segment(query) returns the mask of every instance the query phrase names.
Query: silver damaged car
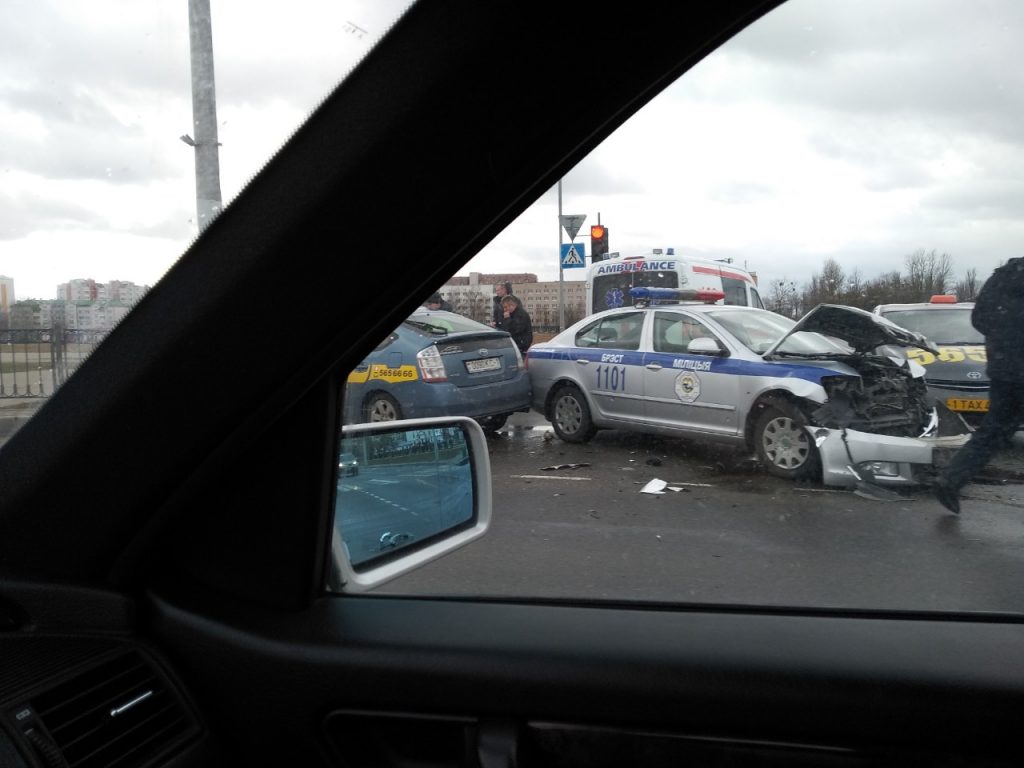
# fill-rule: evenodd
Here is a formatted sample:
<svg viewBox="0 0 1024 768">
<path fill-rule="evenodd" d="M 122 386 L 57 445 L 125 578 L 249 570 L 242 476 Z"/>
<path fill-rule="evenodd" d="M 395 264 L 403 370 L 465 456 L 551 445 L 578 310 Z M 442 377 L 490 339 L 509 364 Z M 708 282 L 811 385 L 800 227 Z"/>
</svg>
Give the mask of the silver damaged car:
<svg viewBox="0 0 1024 768">
<path fill-rule="evenodd" d="M 559 439 L 585 443 L 600 429 L 620 429 L 725 443 L 751 451 L 771 474 L 787 479 L 812 480 L 843 487 L 916 485 L 930 482 L 937 467 L 968 439 L 970 427 L 928 392 L 922 366 L 907 357 L 908 348 L 935 349 L 926 338 L 866 311 L 839 305 L 819 305 L 797 322 L 761 308 L 665 302 L 656 289 L 633 289 L 650 293 L 639 306 L 608 310 L 584 318 L 549 341 L 531 346 L 527 356 L 535 409 L 550 421 Z"/>
</svg>

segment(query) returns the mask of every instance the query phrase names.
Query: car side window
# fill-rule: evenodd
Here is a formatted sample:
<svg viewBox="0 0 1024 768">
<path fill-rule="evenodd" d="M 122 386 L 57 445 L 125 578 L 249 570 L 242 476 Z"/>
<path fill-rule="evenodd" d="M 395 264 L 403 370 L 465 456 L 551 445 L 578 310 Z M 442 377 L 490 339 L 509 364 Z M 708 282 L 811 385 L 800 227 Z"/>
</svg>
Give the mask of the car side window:
<svg viewBox="0 0 1024 768">
<path fill-rule="evenodd" d="M 689 343 L 697 338 L 710 338 L 716 341 L 721 348 L 721 343 L 715 334 L 704 324 L 695 318 L 677 313 L 659 312 L 655 315 L 653 347 L 655 352 L 676 353 L 687 353 Z"/>
<path fill-rule="evenodd" d="M 576 347 L 595 347 L 599 345 L 599 342 L 607 338 L 601 334 L 601 329 L 602 323 L 598 321 L 587 326 L 580 330 L 576 335 L 574 341 Z"/>
<path fill-rule="evenodd" d="M 586 327 L 577 333 L 575 344 L 580 347 L 591 347 L 626 350 L 638 350 L 640 346 L 644 317 L 642 312 L 632 312 L 605 318 Z"/>
<path fill-rule="evenodd" d="M 748 305 L 746 284 L 741 280 L 728 277 L 723 275 L 721 278 L 723 290 L 725 294 L 725 304 L 745 306 Z"/>
</svg>

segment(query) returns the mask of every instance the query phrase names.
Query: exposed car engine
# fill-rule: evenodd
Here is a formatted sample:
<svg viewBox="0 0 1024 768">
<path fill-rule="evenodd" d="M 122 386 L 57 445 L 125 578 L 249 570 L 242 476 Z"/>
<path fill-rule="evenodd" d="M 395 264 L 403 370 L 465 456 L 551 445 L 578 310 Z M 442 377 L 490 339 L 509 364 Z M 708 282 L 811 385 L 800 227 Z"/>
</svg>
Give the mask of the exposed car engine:
<svg viewBox="0 0 1024 768">
<path fill-rule="evenodd" d="M 845 362 L 859 372 L 859 377 L 840 376 L 828 377 L 821 381 L 829 400 L 812 412 L 811 417 L 817 423 L 828 428 L 851 428 L 873 433 L 897 436 L 919 436 L 927 427 L 932 417 L 933 406 L 923 378 L 915 378 L 907 367 L 894 365 L 888 358 L 855 357 Z"/>
</svg>

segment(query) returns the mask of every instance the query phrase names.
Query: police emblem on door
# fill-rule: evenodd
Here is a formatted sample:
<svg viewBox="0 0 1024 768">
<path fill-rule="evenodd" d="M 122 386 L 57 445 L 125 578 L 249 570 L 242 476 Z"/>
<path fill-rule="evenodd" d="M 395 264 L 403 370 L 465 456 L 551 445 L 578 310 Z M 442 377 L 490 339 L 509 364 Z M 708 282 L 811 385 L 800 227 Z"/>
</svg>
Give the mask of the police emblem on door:
<svg viewBox="0 0 1024 768">
<path fill-rule="evenodd" d="M 692 403 L 699 397 L 701 384 L 700 380 L 695 374 L 688 372 L 683 372 L 675 379 L 675 391 L 681 402 L 688 403 Z"/>
</svg>

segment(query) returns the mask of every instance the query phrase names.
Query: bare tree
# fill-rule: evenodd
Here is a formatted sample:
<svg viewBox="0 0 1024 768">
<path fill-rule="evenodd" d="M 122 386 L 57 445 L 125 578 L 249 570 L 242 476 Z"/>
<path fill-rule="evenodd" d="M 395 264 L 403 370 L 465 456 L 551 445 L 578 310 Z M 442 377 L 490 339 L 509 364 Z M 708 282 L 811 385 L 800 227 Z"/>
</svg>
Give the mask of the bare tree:
<svg viewBox="0 0 1024 768">
<path fill-rule="evenodd" d="M 855 267 L 847 278 L 842 294 L 842 303 L 847 305 L 865 309 L 869 309 L 868 303 L 866 299 L 865 289 L 865 285 L 859 269 Z"/>
<path fill-rule="evenodd" d="M 845 281 L 845 275 L 841 266 L 838 261 L 832 258 L 827 258 L 824 263 L 822 271 L 820 284 L 823 301 L 830 303 L 837 303 L 841 302 Z"/>
<path fill-rule="evenodd" d="M 785 277 L 770 282 L 767 297 L 767 309 L 792 318 L 798 317 L 800 301 L 795 282 Z"/>
<path fill-rule="evenodd" d="M 966 271 L 964 278 L 956 283 L 955 292 L 959 301 L 974 301 L 980 289 L 978 281 L 976 268 L 972 267 Z"/>
<path fill-rule="evenodd" d="M 952 259 L 950 255 L 945 253 L 940 255 L 934 249 L 928 253 L 921 249 L 905 256 L 908 274 L 907 279 L 907 288 L 912 302 L 927 301 L 933 295 L 946 293 L 952 274 Z"/>
</svg>

